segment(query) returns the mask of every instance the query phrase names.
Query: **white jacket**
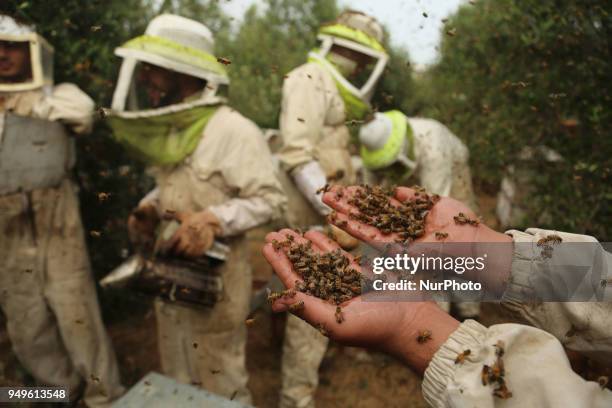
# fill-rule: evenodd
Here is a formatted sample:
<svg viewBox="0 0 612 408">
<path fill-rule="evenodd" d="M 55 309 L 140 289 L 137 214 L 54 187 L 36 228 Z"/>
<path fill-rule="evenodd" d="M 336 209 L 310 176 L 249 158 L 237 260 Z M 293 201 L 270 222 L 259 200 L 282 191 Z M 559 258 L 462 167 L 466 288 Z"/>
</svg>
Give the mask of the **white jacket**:
<svg viewBox="0 0 612 408">
<path fill-rule="evenodd" d="M 487 328 L 472 320 L 462 323 L 436 353 L 425 373 L 423 384 L 423 393 L 427 402 L 434 407 L 612 407 L 612 392 L 601 388 L 598 383 L 584 380 L 572 370 L 563 346 L 587 355 L 596 360 L 608 364 L 612 361 L 612 308 L 610 289 L 606 289 L 603 302 L 562 303 L 554 302 L 527 304 L 517 300 L 529 281 L 528 276 L 544 271 L 544 264 L 533 257 L 527 245 L 516 245 L 512 264 L 511 281 L 504 296 L 502 305 L 536 327 L 517 324 L 499 324 Z M 504 363 L 506 385 L 512 393 L 512 398 L 503 400 L 493 396 L 494 385 L 483 385 L 481 379 L 483 365 L 492 366 L 496 359 L 494 346 L 500 339 L 505 345 Z M 510 231 L 515 243 L 532 243 L 536 245 L 538 240 L 553 233 L 560 236 L 564 242 L 596 242 L 593 237 L 529 228 L 526 232 Z M 595 245 L 596 259 L 604 260 L 593 264 L 590 273 L 600 275 L 607 279 L 612 278 L 612 254 Z M 462 364 L 455 364 L 456 355 L 468 349 L 472 352 Z"/>
</svg>

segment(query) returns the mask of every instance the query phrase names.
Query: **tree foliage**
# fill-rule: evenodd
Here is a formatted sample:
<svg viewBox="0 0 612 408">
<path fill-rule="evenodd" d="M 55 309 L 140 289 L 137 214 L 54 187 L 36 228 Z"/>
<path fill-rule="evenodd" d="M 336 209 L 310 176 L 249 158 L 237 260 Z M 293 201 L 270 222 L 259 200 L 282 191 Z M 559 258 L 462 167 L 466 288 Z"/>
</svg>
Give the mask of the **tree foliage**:
<svg viewBox="0 0 612 408">
<path fill-rule="evenodd" d="M 611 169 L 612 159 L 610 73 L 610 40 L 612 16 L 606 8 L 607 2 L 598 0 L 541 2 L 536 0 L 482 0 L 473 5 L 465 5 L 446 24 L 440 62 L 425 75 L 420 92 L 424 114 L 438 118 L 467 141 L 470 149 L 475 178 L 483 185 L 498 185 L 505 167 L 516 162 L 523 147 L 549 146 L 565 158 L 561 163 L 550 163 L 539 157 L 521 165 L 528 166 L 534 175 L 532 182 L 533 193 L 526 203 L 529 213 L 524 225 L 535 225 L 571 231 L 592 233 L 601 239 L 612 237 L 611 201 L 612 197 Z M 540 217 L 544 211 L 552 215 L 546 219 Z"/>
</svg>

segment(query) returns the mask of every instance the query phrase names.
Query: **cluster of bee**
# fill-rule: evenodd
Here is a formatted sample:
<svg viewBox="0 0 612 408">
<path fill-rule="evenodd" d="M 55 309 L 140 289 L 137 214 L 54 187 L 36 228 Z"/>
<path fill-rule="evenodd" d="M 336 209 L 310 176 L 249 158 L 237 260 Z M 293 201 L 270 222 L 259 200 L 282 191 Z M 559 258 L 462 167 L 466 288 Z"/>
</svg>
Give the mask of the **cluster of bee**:
<svg viewBox="0 0 612 408">
<path fill-rule="evenodd" d="M 456 216 L 453 217 L 456 224 L 461 225 L 469 224 L 470 225 L 474 226 L 478 226 L 479 222 L 479 220 L 473 219 L 466 216 L 463 212 L 459 212 Z"/>
<path fill-rule="evenodd" d="M 424 235 L 425 231 L 425 217 L 439 199 L 438 195 L 429 195 L 424 189 L 417 187 L 414 199 L 395 205 L 390 200 L 394 194 L 395 188 L 386 189 L 379 186 L 363 185 L 349 201 L 349 203 L 358 209 L 358 213 L 351 213 L 350 217 L 361 222 L 375 227 L 386 235 L 394 233 L 400 237 L 395 242 L 407 244 Z"/>
<path fill-rule="evenodd" d="M 507 387 L 505 381 L 505 370 L 503 360 L 502 358 L 504 354 L 504 343 L 500 340 L 493 346 L 495 347 L 496 361 L 492 366 L 484 365 L 481 374 L 482 384 L 485 385 L 497 383 L 497 388 L 494 388 L 493 395 L 501 399 L 507 399 L 512 397 L 512 392 Z"/>
<path fill-rule="evenodd" d="M 362 284 L 366 283 L 361 273 L 352 267 L 349 259 L 339 250 L 322 253 L 314 251 L 311 242 L 303 243 L 297 243 L 292 236 L 288 236 L 286 241 L 281 242 L 274 240 L 273 245 L 276 250 L 283 249 L 291 262 L 296 273 L 302 278 L 302 282 L 296 283 L 295 289 L 279 293 L 273 293 L 269 295 L 268 300 L 273 301 L 283 296 L 291 296 L 296 290 L 328 301 L 333 304 L 338 305 L 360 295 L 362 291 Z M 335 313 L 336 322 L 342 323 L 344 316 L 340 306 L 337 306 Z M 304 307 L 302 301 L 300 306 L 292 307 L 289 311 L 297 311 Z"/>
<path fill-rule="evenodd" d="M 562 238 L 554 233 L 553 235 L 549 235 L 545 237 L 538 240 L 537 245 L 538 247 L 542 248 L 541 254 L 543 258 L 548 258 L 548 259 L 552 258 L 553 249 L 553 245 L 561 244 Z"/>
</svg>

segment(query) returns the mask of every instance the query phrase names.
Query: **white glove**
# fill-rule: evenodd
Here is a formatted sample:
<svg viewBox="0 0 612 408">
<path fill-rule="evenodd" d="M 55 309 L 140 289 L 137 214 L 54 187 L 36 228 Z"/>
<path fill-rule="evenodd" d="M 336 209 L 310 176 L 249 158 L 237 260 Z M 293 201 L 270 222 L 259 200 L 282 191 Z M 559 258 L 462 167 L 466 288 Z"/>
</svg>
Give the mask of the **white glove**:
<svg viewBox="0 0 612 408">
<path fill-rule="evenodd" d="M 327 179 L 321 167 L 317 161 L 312 161 L 300 167 L 293 171 L 292 176 L 298 189 L 311 204 L 320 215 L 325 216 L 331 212 L 330 208 L 322 202 L 322 193 L 317 193 L 317 190 L 321 189 L 327 183 Z"/>
</svg>

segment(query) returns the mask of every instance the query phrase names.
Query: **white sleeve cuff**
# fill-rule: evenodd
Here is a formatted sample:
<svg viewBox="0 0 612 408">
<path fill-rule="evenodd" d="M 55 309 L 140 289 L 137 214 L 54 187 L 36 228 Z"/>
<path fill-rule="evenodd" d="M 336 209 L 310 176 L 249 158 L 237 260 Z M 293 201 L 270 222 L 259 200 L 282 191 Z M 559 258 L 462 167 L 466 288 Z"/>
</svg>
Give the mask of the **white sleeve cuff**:
<svg viewBox="0 0 612 408">
<path fill-rule="evenodd" d="M 473 320 L 466 320 L 451 335 L 434 356 L 425 372 L 422 387 L 424 397 L 427 403 L 433 407 L 447 407 L 448 385 L 450 381 L 454 378 L 457 366 L 455 360 L 459 354 L 469 349 L 474 353 L 481 348 L 486 336 L 487 328 Z"/>
</svg>

